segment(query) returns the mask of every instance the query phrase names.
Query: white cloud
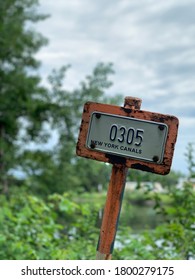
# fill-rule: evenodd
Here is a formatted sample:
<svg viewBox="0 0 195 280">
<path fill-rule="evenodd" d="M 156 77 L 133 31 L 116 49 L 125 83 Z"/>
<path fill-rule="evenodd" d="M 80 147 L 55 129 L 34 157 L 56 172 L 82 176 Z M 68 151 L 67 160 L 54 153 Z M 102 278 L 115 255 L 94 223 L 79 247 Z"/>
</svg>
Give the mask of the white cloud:
<svg viewBox="0 0 195 280">
<path fill-rule="evenodd" d="M 174 168 L 183 169 L 184 164 L 181 160 L 181 152 L 188 141 L 194 140 L 195 100 L 194 94 L 195 88 L 195 81 L 194 77 L 195 67 L 195 19 L 194 15 L 195 7 L 195 0 L 171 0 L 167 1 L 161 0 L 130 0 L 109 0 L 105 1 L 77 0 L 65 1 L 41 0 L 41 12 L 50 13 L 52 17 L 38 25 L 39 30 L 50 39 L 50 44 L 39 52 L 37 56 L 43 63 L 42 74 L 44 78 L 48 75 L 53 67 L 57 68 L 65 64 L 72 64 L 72 68 L 67 72 L 66 87 L 73 88 L 90 72 L 98 61 L 113 62 L 116 73 L 114 79 L 114 86 L 109 90 L 109 94 L 116 92 L 139 97 L 143 99 L 142 109 L 169 114 L 175 114 L 181 118 L 180 125 L 180 131 L 177 148 L 175 153 Z"/>
</svg>

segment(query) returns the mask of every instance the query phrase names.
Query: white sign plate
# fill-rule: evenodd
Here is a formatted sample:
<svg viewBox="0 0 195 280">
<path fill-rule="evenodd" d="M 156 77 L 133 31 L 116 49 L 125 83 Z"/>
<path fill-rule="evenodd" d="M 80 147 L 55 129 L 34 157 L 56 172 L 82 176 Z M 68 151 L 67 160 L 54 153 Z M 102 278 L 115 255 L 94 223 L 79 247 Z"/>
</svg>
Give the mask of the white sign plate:
<svg viewBox="0 0 195 280">
<path fill-rule="evenodd" d="M 115 115 L 108 114 L 99 112 L 93 112 L 91 115 L 88 133 L 86 143 L 86 147 L 89 149 L 128 158 L 132 158 L 152 162 L 159 164 L 163 161 L 164 152 L 168 131 L 168 126 L 163 123 L 150 121 Z"/>
</svg>

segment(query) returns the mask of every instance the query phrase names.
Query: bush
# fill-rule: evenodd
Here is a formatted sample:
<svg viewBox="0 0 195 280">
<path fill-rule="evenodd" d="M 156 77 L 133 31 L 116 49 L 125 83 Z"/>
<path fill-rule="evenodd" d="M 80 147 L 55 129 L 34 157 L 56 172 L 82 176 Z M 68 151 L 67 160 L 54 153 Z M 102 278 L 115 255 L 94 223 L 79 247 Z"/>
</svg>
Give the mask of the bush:
<svg viewBox="0 0 195 280">
<path fill-rule="evenodd" d="M 11 194 L 8 200 L 4 195 L 0 195 L 0 202 L 1 206 L 0 213 L 0 221 L 1 225 L 0 238 L 0 259 L 46 259 L 81 259 L 92 258 L 95 254 L 96 241 L 95 218 L 95 212 L 90 210 L 88 205 L 84 204 L 80 205 L 73 202 L 67 194 L 60 195 L 56 194 L 48 197 L 47 201 L 32 195 L 28 195 L 25 191 L 17 190 L 17 192 Z"/>
</svg>

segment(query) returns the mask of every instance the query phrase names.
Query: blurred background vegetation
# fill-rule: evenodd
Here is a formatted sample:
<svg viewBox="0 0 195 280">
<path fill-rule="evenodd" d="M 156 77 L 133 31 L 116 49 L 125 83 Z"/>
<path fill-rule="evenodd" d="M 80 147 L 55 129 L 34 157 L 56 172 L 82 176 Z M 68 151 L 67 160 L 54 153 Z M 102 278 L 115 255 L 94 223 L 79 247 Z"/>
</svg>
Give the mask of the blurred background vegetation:
<svg viewBox="0 0 195 280">
<path fill-rule="evenodd" d="M 104 203 L 111 170 L 110 166 L 102 163 L 76 157 L 75 150 L 83 107 L 85 101 L 92 101 L 123 105 L 123 97 L 117 94 L 113 99 L 106 94 L 106 90 L 112 85 L 110 77 L 114 72 L 112 64 L 98 63 L 91 74 L 76 85 L 74 90 L 70 91 L 64 88 L 64 79 L 70 66 L 66 65 L 59 69 L 54 69 L 48 77 L 49 87 L 42 86 L 39 71 L 40 62 L 35 59 L 35 55 L 39 49 L 47 43 L 47 39 L 42 35 L 37 33 L 34 28 L 34 23 L 46 19 L 47 15 L 38 14 L 38 0 L 5 0 L 1 2 L 0 17 L 0 259 L 94 259 L 95 255 Z M 186 162 L 189 171 L 187 179 L 183 179 L 184 175 L 173 171 L 167 177 L 133 170 L 129 170 L 127 181 L 136 183 L 135 188 L 126 190 L 113 257 L 115 259 L 195 259 L 195 214 L 194 210 L 195 202 L 194 182 L 195 170 L 193 143 L 189 143 L 186 150 Z M 157 181 L 162 187 L 162 191 L 155 191 L 155 185 Z"/>
</svg>

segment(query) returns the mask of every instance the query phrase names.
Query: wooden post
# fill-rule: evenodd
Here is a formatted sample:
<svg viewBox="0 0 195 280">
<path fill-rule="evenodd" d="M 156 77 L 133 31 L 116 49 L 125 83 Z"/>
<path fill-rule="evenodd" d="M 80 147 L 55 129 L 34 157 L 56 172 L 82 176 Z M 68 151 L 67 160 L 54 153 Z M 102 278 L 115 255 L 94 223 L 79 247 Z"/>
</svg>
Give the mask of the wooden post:
<svg viewBox="0 0 195 280">
<path fill-rule="evenodd" d="M 97 252 L 96 259 L 99 260 L 110 260 L 112 257 L 112 253 L 114 246 L 115 238 L 117 230 L 120 213 L 121 208 L 122 204 L 123 196 L 126 180 L 127 168 L 122 164 L 113 164 L 111 176 L 107 196 L 100 232 L 99 240 L 97 248 Z M 142 100 L 138 98 L 130 97 L 126 97 L 124 103 L 124 107 L 128 109 L 136 110 L 140 110 Z"/>
</svg>

